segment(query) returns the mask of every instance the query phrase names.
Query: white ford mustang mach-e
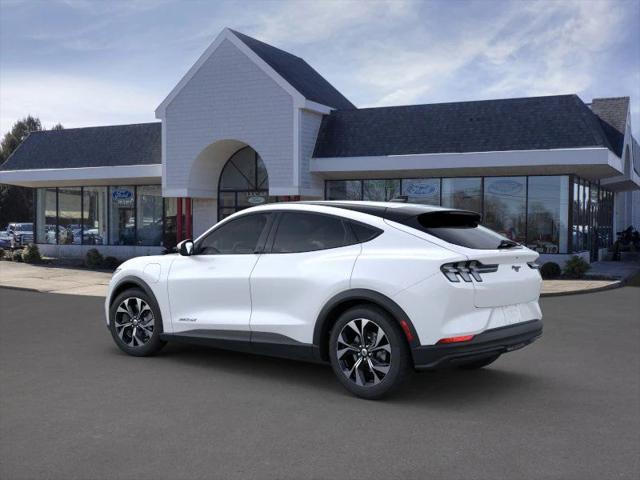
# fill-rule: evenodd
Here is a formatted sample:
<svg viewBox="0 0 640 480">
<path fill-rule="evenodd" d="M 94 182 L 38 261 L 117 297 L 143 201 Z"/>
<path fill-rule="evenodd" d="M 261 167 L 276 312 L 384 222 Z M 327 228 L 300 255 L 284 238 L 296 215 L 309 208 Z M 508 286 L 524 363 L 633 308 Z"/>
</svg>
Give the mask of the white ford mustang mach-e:
<svg viewBox="0 0 640 480">
<path fill-rule="evenodd" d="M 265 205 L 243 210 L 221 221 L 194 241 L 180 242 L 178 255 L 140 257 L 125 262 L 112 276 L 106 301 L 107 324 L 118 347 L 134 357 L 155 354 L 168 341 L 185 341 L 261 354 L 330 363 L 339 381 L 353 394 L 367 398 L 378 398 L 399 387 L 413 370 L 455 366 L 472 369 L 484 367 L 505 353 L 528 345 L 542 334 L 541 311 L 538 304 L 541 278 L 535 262 L 538 254 L 478 224 L 481 216 L 473 212 L 402 203 L 316 201 Z"/>
</svg>

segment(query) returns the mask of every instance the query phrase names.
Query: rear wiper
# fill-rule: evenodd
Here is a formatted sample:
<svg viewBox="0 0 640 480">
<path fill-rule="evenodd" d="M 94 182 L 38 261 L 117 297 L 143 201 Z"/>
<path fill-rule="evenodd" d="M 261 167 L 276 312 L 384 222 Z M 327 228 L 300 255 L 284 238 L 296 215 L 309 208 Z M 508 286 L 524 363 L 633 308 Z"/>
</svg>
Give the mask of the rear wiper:
<svg viewBox="0 0 640 480">
<path fill-rule="evenodd" d="M 497 249 L 508 249 L 518 247 L 520 247 L 520 244 L 516 242 L 509 240 L 502 240 L 498 246 Z"/>
</svg>

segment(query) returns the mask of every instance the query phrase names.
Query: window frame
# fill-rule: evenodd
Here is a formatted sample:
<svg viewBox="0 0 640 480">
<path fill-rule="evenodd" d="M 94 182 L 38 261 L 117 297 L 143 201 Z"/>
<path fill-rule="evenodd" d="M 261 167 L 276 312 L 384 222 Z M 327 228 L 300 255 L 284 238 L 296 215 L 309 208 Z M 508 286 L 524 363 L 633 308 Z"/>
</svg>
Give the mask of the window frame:
<svg viewBox="0 0 640 480">
<path fill-rule="evenodd" d="M 271 210 L 246 213 L 220 224 L 196 240 L 194 247 L 194 256 L 243 255 L 259 254 L 264 253 L 267 238 L 271 231 L 275 220 L 275 216 L 273 210 Z M 255 249 L 252 253 L 234 253 L 230 254 L 224 253 L 201 253 L 201 246 L 204 241 L 212 235 L 229 225 L 249 217 L 268 214 L 266 223 L 258 238 Z"/>
</svg>

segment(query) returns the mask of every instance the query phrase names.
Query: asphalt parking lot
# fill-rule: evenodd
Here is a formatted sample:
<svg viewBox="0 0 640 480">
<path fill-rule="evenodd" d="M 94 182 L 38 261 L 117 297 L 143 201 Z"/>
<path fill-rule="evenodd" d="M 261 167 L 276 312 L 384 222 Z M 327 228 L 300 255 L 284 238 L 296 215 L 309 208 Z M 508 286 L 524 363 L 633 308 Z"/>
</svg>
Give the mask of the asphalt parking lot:
<svg viewBox="0 0 640 480">
<path fill-rule="evenodd" d="M 334 379 L 328 367 L 181 345 L 169 345 L 158 357 L 132 358 L 118 351 L 102 322 L 102 299 L 0 289 L 0 479 L 193 479 L 197 478 L 324 479 L 378 478 L 571 479 L 640 478 L 640 288 L 627 287 L 599 293 L 543 299 L 545 336 L 529 348 L 507 355 L 484 371 L 450 371 L 416 374 L 406 389 L 389 400 L 374 402 L 352 398 Z"/>
</svg>

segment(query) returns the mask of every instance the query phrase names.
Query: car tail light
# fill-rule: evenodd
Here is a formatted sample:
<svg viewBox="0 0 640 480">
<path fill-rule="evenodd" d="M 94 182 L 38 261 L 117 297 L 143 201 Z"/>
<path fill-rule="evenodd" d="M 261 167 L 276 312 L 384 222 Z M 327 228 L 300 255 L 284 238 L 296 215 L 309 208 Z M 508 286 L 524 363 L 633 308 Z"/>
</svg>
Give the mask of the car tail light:
<svg viewBox="0 0 640 480">
<path fill-rule="evenodd" d="M 498 271 L 498 265 L 485 265 L 477 261 L 471 260 L 473 261 L 449 263 L 441 266 L 441 271 L 450 282 L 459 282 L 459 276 L 465 282 L 471 282 L 472 279 L 478 282 L 482 282 L 481 273 L 492 273 Z"/>
<path fill-rule="evenodd" d="M 458 343 L 465 342 L 469 341 L 473 339 L 474 335 L 464 335 L 466 336 L 462 336 L 450 337 L 444 338 L 438 341 L 437 344 L 445 344 Z"/>
</svg>

